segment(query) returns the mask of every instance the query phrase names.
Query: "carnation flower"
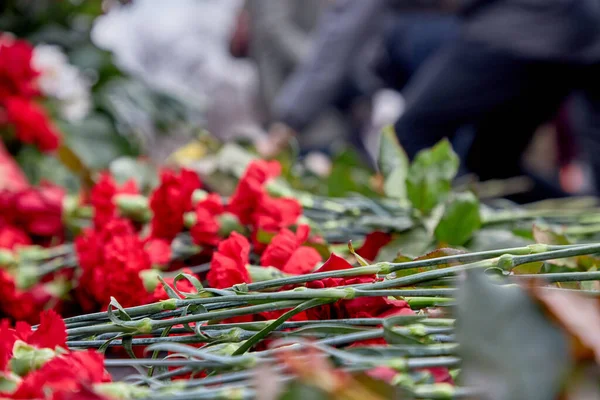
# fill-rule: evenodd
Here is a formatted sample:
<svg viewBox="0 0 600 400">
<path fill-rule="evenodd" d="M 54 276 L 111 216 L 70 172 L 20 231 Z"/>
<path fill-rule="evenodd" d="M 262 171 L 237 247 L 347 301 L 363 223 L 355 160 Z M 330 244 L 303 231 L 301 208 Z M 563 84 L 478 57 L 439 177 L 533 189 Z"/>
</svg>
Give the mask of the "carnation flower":
<svg viewBox="0 0 600 400">
<path fill-rule="evenodd" d="M 94 208 L 94 224 L 96 228 L 101 228 L 109 221 L 117 217 L 117 208 L 115 204 L 114 199 L 117 194 L 136 194 L 140 193 L 134 180 L 127 181 L 123 186 L 119 187 L 111 175 L 107 173 L 103 173 L 92 189 L 90 195 L 90 202 Z"/>
<path fill-rule="evenodd" d="M 388 233 L 378 231 L 367 234 L 365 241 L 361 247 L 355 252 L 365 259 L 370 261 L 374 261 L 382 247 L 386 245 L 392 240 L 392 236 Z"/>
<path fill-rule="evenodd" d="M 18 140 L 24 143 L 36 146 L 43 152 L 53 151 L 59 147 L 61 136 L 52 123 L 48 116 L 43 109 L 32 101 L 27 99 L 16 97 L 8 97 L 4 102 L 7 123 L 14 128 L 15 134 Z"/>
<path fill-rule="evenodd" d="M 210 265 L 210 269 L 207 275 L 207 279 L 211 287 L 216 288 L 227 288 L 240 283 L 251 283 L 251 278 L 246 266 L 248 262 L 250 247 L 248 239 L 234 231 L 229 238 L 220 243 L 217 250 L 214 254 Z"/>
<path fill-rule="evenodd" d="M 217 194 L 210 194 L 203 200 L 198 203 L 195 211 L 196 221 L 194 225 L 190 230 L 191 236 L 195 244 L 201 245 L 216 246 L 220 240 L 219 234 L 220 224 L 217 217 L 225 211 L 220 198 Z"/>
<path fill-rule="evenodd" d="M 228 211 L 236 215 L 242 224 L 247 225 L 253 223 L 255 219 L 253 214 L 258 204 L 265 193 L 263 186 L 268 180 L 281 174 L 281 168 L 278 162 L 274 161 L 255 160 L 250 163 L 238 184 L 234 193 L 231 197 L 228 207 Z"/>
<path fill-rule="evenodd" d="M 0 34 L 0 102 L 9 97 L 14 97 L 31 98 L 39 93 L 35 80 L 39 73 L 32 66 L 33 47 L 26 40 L 16 40 L 6 34 Z"/>
<path fill-rule="evenodd" d="M 261 265 L 266 266 L 273 266 L 280 269 L 284 272 L 291 274 L 302 274 L 310 272 L 322 259 L 319 253 L 313 248 L 302 245 L 308 237 L 310 229 L 307 225 L 300 225 L 295 233 L 285 228 L 278 233 L 272 240 L 265 250 L 261 258 Z"/>
<path fill-rule="evenodd" d="M 190 170 L 182 169 L 179 174 L 169 170 L 162 171 L 161 176 L 161 182 L 159 186 L 152 194 L 150 200 L 150 207 L 153 212 L 151 236 L 155 238 L 160 238 L 171 241 L 177 234 L 183 230 L 184 224 L 184 213 L 191 210 L 192 206 L 192 193 L 202 185 L 196 173 Z"/>
<path fill-rule="evenodd" d="M 19 246 L 24 246 L 31 245 L 32 241 L 24 230 L 9 225 L 5 225 L 0 228 L 0 249 L 6 249 L 13 250 Z"/>
</svg>

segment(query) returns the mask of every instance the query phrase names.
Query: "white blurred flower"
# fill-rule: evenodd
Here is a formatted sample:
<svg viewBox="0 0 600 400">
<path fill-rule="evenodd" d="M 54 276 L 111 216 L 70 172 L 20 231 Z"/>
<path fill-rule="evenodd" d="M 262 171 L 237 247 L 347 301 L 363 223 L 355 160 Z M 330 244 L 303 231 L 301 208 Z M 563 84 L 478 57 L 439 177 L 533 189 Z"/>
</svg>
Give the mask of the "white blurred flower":
<svg viewBox="0 0 600 400">
<path fill-rule="evenodd" d="M 326 177 L 330 175 L 332 167 L 331 159 L 324 154 L 320 152 L 310 152 L 305 158 L 304 163 L 307 170 L 320 177 Z"/>
<path fill-rule="evenodd" d="M 90 85 L 78 68 L 70 64 L 66 56 L 58 46 L 50 45 L 39 45 L 35 47 L 32 61 L 34 68 L 40 72 L 38 79 L 38 84 L 43 94 L 49 97 L 57 99 L 59 102 L 61 116 L 68 121 L 77 121 L 83 119 L 88 113 L 91 107 Z"/>
</svg>

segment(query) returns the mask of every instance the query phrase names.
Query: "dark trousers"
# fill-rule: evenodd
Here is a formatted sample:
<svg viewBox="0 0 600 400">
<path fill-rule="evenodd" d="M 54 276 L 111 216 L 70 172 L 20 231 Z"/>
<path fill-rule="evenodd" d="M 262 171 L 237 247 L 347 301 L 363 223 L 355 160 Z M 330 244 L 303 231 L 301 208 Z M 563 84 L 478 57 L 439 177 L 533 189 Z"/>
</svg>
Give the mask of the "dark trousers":
<svg viewBox="0 0 600 400">
<path fill-rule="evenodd" d="M 596 181 L 600 183 L 600 126 L 600 65 L 588 65 L 532 60 L 459 39 L 438 52 L 417 72 L 404 91 L 406 102 L 405 112 L 397 122 L 395 127 L 400 142 L 411 158 L 420 150 L 431 146 L 446 136 L 452 138 L 461 127 L 473 126 L 475 134 L 474 141 L 465 161 L 467 168 L 484 179 L 505 178 L 521 174 L 520 158 L 538 126 L 552 118 L 567 95 L 576 88 L 584 90 L 589 107 L 584 138 L 584 148 L 595 155 L 590 160 L 596 173 Z"/>
</svg>

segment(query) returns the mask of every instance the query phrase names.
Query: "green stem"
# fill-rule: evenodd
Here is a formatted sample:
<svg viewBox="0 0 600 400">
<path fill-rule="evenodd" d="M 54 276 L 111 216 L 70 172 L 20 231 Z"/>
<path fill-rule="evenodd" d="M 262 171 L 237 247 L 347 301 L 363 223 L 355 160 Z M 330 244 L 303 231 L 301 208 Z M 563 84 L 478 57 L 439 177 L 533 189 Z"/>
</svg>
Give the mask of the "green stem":
<svg viewBox="0 0 600 400">
<path fill-rule="evenodd" d="M 600 280 L 600 271 L 592 271 L 588 272 L 575 272 L 557 273 L 535 274 L 530 274 L 514 275 L 509 278 L 513 279 L 541 279 L 547 282 L 572 282 L 589 281 Z"/>
<path fill-rule="evenodd" d="M 294 307 L 302 302 L 296 301 L 281 301 L 276 303 L 251 306 L 222 311 L 202 313 L 179 317 L 166 320 L 149 320 L 149 327 L 148 331 L 180 324 L 186 324 L 203 321 L 214 320 L 220 320 L 240 316 L 254 314 L 267 311 L 274 311 Z M 139 327 L 139 321 L 127 321 L 118 325 L 112 324 L 105 324 L 71 329 L 67 329 L 67 335 L 70 337 L 101 334 L 101 333 L 122 332 L 130 332 Z"/>
<path fill-rule="evenodd" d="M 478 252 L 446 256 L 431 259 L 421 260 L 403 263 L 382 263 L 349 269 L 314 273 L 262 282 L 254 283 L 248 285 L 248 289 L 252 291 L 256 291 L 293 284 L 299 284 L 327 278 L 352 277 L 357 276 L 388 273 L 399 270 L 433 266 L 455 262 L 469 262 L 496 257 L 506 254 L 510 254 L 519 255 L 542 251 L 555 250 L 578 246 L 533 245 L 528 246 Z"/>
<path fill-rule="evenodd" d="M 336 300 L 322 299 L 312 299 L 303 303 L 288 311 L 253 336 L 239 347 L 233 354 L 235 356 L 243 354 L 252 348 L 256 344 L 270 333 L 276 329 L 289 319 L 298 314 L 308 309 L 329 303 Z"/>
</svg>

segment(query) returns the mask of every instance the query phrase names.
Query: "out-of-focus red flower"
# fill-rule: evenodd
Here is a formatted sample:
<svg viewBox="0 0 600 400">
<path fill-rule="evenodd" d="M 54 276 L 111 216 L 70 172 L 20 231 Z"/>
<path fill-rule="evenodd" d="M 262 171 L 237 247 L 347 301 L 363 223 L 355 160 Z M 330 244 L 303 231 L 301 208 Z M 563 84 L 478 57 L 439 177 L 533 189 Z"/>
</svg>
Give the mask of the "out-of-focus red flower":
<svg viewBox="0 0 600 400">
<path fill-rule="evenodd" d="M 268 232 L 276 232 L 283 228 L 285 228 L 295 224 L 302 213 L 302 208 L 300 204 L 296 199 L 290 198 L 272 198 L 267 194 L 263 194 L 257 204 L 252 216 L 255 227 Z"/>
<path fill-rule="evenodd" d="M 312 281 L 307 283 L 307 287 L 314 288 L 334 287 L 339 286 L 366 283 L 370 283 L 375 281 L 375 275 L 364 275 L 360 276 L 343 278 L 326 278 L 319 280 Z M 314 272 L 327 272 L 331 271 L 349 269 L 354 268 L 345 259 L 332 253 L 329 259 L 317 270 Z"/>
<path fill-rule="evenodd" d="M 153 213 L 153 217 L 151 223 L 151 237 L 160 238 L 171 241 L 183 228 L 184 224 L 184 213 L 192 210 L 192 193 L 201 186 L 200 180 L 195 172 L 183 168 L 178 174 L 170 170 L 163 170 L 161 173 L 161 182 L 159 186 L 152 194 L 150 198 L 150 207 Z"/>
<path fill-rule="evenodd" d="M 31 240 L 27 233 L 20 229 L 9 225 L 4 226 L 0 227 L 0 249 L 6 249 L 13 250 L 19 246 L 25 246 L 33 244 Z"/>
<path fill-rule="evenodd" d="M 19 226 L 23 226 L 31 235 L 49 237 L 62 237 L 64 233 L 62 219 L 63 201 L 65 194 L 64 188 L 48 183 L 43 183 L 38 187 L 19 192 L 16 196 L 14 205 L 16 214 L 19 222 Z"/>
<path fill-rule="evenodd" d="M 0 321 L 0 372 L 5 371 L 8 366 L 8 361 L 11 359 L 14 345 L 17 339 L 37 348 L 45 348 L 54 349 L 57 347 L 67 348 L 66 343 L 67 336 L 65 323 L 59 315 L 52 310 L 47 310 L 40 314 L 40 323 L 38 329 L 33 331 L 28 323 L 21 321 L 17 323 L 15 328 L 10 328 L 7 320 Z"/>
<path fill-rule="evenodd" d="M 277 161 L 254 160 L 249 165 L 239 182 L 233 195 L 231 196 L 227 210 L 237 216 L 242 224 L 249 225 L 255 221 L 254 213 L 265 192 L 263 186 L 268 180 L 281 174 L 281 167 Z"/>
<path fill-rule="evenodd" d="M 40 312 L 46 308 L 48 304 L 55 300 L 53 295 L 49 292 L 43 284 L 37 284 L 26 290 L 18 289 L 14 278 L 9 272 L 4 269 L 0 268 L 0 303 L 0 313 L 18 321 L 25 321 L 37 324 Z"/>
<path fill-rule="evenodd" d="M 33 48 L 26 40 L 16 40 L 5 34 L 0 34 L 0 101 L 12 96 L 16 96 L 24 98 L 30 98 L 39 94 L 36 83 L 36 79 L 39 74 L 32 66 Z"/>
<path fill-rule="evenodd" d="M 27 99 L 16 97 L 11 97 L 4 100 L 5 114 L 7 123 L 14 128 L 15 134 L 18 140 L 24 143 L 36 146 L 43 152 L 53 151 L 59 147 L 61 136 L 53 124 L 49 117 L 41 107 L 32 101 Z"/>
<path fill-rule="evenodd" d="M 144 244 L 136 234 L 130 221 L 121 219 L 110 221 L 101 232 L 89 230 L 76 239 L 76 250 L 80 266 L 83 271 L 77 290 L 78 298 L 84 302 L 83 307 L 93 307 L 93 301 L 103 306 L 107 305 L 112 295 L 125 307 L 134 306 L 144 303 L 147 297 L 143 283 L 139 275 L 140 272 L 151 268 L 151 261 L 149 255 L 144 248 Z"/>
<path fill-rule="evenodd" d="M 110 375 L 104 370 L 104 359 L 102 355 L 93 350 L 73 352 L 53 358 L 44 364 L 40 369 L 29 374 L 23 380 L 12 396 L 13 399 L 44 399 L 56 392 L 76 393 L 80 391 L 83 387 L 90 386 L 96 383 L 109 382 L 111 381 Z"/>
<path fill-rule="evenodd" d="M 195 244 L 201 245 L 216 246 L 220 240 L 219 234 L 220 224 L 216 217 L 224 212 L 224 207 L 218 194 L 209 194 L 206 199 L 199 202 L 196 206 L 196 222 L 190 230 L 191 236 Z"/>
<path fill-rule="evenodd" d="M 12 156 L 8 152 L 2 142 L 0 140 L 0 191 L 6 190 L 9 191 L 20 191 L 25 189 L 30 186 L 26 177 Z"/>
<path fill-rule="evenodd" d="M 228 288 L 235 284 L 251 282 L 251 278 L 246 267 L 248 261 L 250 246 L 249 241 L 243 236 L 234 231 L 229 238 L 220 243 L 217 250 L 213 255 L 209 271 L 207 275 L 207 279 L 211 287 L 216 288 Z"/>
<path fill-rule="evenodd" d="M 30 235 L 41 238 L 63 238 L 64 232 L 62 219 L 63 201 L 65 194 L 64 189 L 55 185 L 43 182 L 40 186 L 33 188 L 27 188 L 18 192 L 0 191 L 0 223 L 7 224 L 20 228 Z"/>
<path fill-rule="evenodd" d="M 161 239 L 154 239 L 150 238 L 145 244 L 144 248 L 149 257 L 152 266 L 164 266 L 168 265 L 171 259 L 171 246 L 169 242 L 165 240 Z"/>
<path fill-rule="evenodd" d="M 139 192 L 136 182 L 133 179 L 128 181 L 120 187 L 115 181 L 111 175 L 107 173 L 103 173 L 98 181 L 91 190 L 90 197 L 90 202 L 94 209 L 94 224 L 97 229 L 102 227 L 113 218 L 117 217 L 117 209 L 114 200 L 115 195 L 120 194 L 138 194 Z"/>
<path fill-rule="evenodd" d="M 392 240 L 392 236 L 388 233 L 377 231 L 368 234 L 365 239 L 364 244 L 355 252 L 359 255 L 367 260 L 371 261 L 375 260 L 381 248 L 388 244 Z"/>
<path fill-rule="evenodd" d="M 94 291 L 97 301 L 103 305 L 107 305 L 111 296 L 116 298 L 124 307 L 139 305 L 145 300 L 143 283 L 139 277 L 139 271 L 151 268 L 149 256 L 144 250 L 141 242 L 136 235 L 115 237 L 104 245 L 104 261 L 101 267 L 95 269 L 95 284 Z"/>
<path fill-rule="evenodd" d="M 318 263 L 322 261 L 322 257 L 316 249 L 305 246 L 301 246 L 293 253 L 282 269 L 283 272 L 294 275 L 300 275 L 308 273 L 312 271 Z"/>
<path fill-rule="evenodd" d="M 272 240 L 262 255 L 261 260 L 261 265 L 266 266 L 273 266 L 280 269 L 284 272 L 292 274 L 304 274 L 310 272 L 322 259 L 320 255 L 314 248 L 302 246 L 308 237 L 310 229 L 307 225 L 300 225 L 295 233 L 285 228 L 278 233 Z"/>
</svg>

